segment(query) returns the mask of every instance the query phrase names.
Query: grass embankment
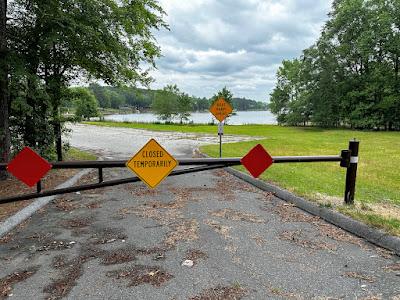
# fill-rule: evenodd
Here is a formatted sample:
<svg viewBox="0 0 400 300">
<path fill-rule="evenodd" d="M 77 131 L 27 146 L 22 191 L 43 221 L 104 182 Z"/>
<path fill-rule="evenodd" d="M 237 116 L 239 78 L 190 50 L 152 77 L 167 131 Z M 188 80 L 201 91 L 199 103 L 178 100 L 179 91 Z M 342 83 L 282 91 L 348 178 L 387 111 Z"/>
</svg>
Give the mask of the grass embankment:
<svg viewBox="0 0 400 300">
<path fill-rule="evenodd" d="M 11 176 L 5 181 L 0 181 L 0 198 L 13 196 L 14 195 L 28 193 L 36 191 L 36 187 L 30 188 L 26 186 L 15 178 Z M 70 169 L 60 169 L 56 170 L 52 170 L 42 179 L 42 185 L 44 189 L 50 189 L 62 183 L 77 173 L 80 170 Z M 0 222 L 24 207 L 30 204 L 33 200 L 26 200 L 3 204 L 0 204 Z M 81 160 L 95 160 L 97 157 L 91 153 L 74 148 L 70 148 L 64 155 L 64 161 Z"/>
<path fill-rule="evenodd" d="M 245 135 L 258 137 L 258 141 L 227 144 L 223 145 L 223 157 L 240 157 L 244 155 L 254 146 L 258 143 L 262 144 L 271 155 L 332 155 L 339 154 L 341 149 L 347 149 L 349 139 L 357 138 L 360 142 L 360 159 L 356 192 L 356 207 L 350 208 L 342 206 L 345 177 L 345 169 L 339 167 L 337 163 L 275 164 L 262 175 L 261 179 L 276 184 L 297 194 L 303 196 L 327 206 L 334 206 L 339 210 L 353 217 L 378 227 L 384 228 L 392 233 L 400 235 L 400 132 L 372 132 L 336 129 L 285 127 L 269 125 L 243 125 L 241 126 L 224 126 L 225 134 Z M 94 125 L 144 129 L 160 131 L 171 131 L 216 134 L 216 125 L 171 125 L 139 123 L 87 122 Z M 218 145 L 209 145 L 201 147 L 202 151 L 212 156 L 218 156 Z M 243 166 L 237 168 L 244 171 Z"/>
</svg>

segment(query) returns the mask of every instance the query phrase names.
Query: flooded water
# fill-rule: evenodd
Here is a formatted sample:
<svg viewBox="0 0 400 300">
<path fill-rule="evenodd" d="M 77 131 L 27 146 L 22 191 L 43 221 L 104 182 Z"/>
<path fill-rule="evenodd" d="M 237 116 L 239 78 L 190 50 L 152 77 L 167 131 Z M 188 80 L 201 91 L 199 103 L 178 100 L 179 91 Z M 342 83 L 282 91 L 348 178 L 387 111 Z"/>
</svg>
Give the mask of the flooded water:
<svg viewBox="0 0 400 300">
<path fill-rule="evenodd" d="M 275 116 L 268 111 L 239 111 L 234 115 L 229 118 L 228 123 L 231 125 L 258 124 L 276 124 L 276 120 Z M 142 122 L 149 123 L 159 121 L 156 115 L 152 113 L 140 113 L 136 114 L 121 114 L 109 115 L 105 116 L 105 120 L 109 121 L 128 122 Z M 211 113 L 205 112 L 197 112 L 190 115 L 189 120 L 197 124 L 205 124 L 213 122 L 217 123 L 216 119 L 212 115 Z"/>
</svg>

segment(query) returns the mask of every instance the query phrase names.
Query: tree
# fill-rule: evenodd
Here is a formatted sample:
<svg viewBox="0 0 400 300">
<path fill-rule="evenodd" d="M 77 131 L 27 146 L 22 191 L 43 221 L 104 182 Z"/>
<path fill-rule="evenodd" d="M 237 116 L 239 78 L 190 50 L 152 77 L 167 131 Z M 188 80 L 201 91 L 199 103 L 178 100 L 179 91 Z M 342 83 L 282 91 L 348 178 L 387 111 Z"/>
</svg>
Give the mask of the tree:
<svg viewBox="0 0 400 300">
<path fill-rule="evenodd" d="M 58 159 L 62 159 L 61 146 L 61 125 L 62 119 L 59 113 L 59 107 L 62 99 L 65 95 L 70 81 L 83 75 L 88 78 L 100 79 L 109 84 L 118 84 L 123 83 L 132 84 L 141 83 L 147 85 L 150 81 L 147 68 L 154 66 L 154 61 L 160 54 L 160 50 L 156 44 L 152 33 L 154 29 L 159 29 L 167 26 L 162 19 L 164 12 L 155 0 L 122 1 L 96 0 L 91 1 L 75 0 L 51 0 L 47 1 L 35 0 L 15 0 L 12 4 L 14 30 L 11 40 L 16 50 L 29 64 L 28 70 L 30 74 L 35 74 L 45 83 L 46 91 L 50 98 L 52 106 L 52 118 L 57 147 Z"/>
<path fill-rule="evenodd" d="M 78 87 L 80 88 L 75 88 L 71 90 L 71 97 L 74 104 L 75 110 L 75 115 L 77 120 L 86 119 L 88 120 L 90 117 L 94 117 L 98 116 L 98 103 L 94 95 L 86 88 Z"/>
<path fill-rule="evenodd" d="M 164 89 L 157 92 L 154 100 L 152 106 L 153 111 L 157 114 L 159 119 L 169 122 L 171 122 L 173 118 L 177 115 L 178 100 L 180 91 L 176 85 L 167 85 Z"/>
<path fill-rule="evenodd" d="M 231 106 L 233 110 L 234 108 L 233 103 L 232 98 L 233 100 L 233 96 L 232 92 L 227 89 L 226 86 L 222 88 L 222 89 L 212 96 L 211 101 L 211 105 L 220 98 L 224 98 Z M 224 119 L 224 123 L 227 124 L 228 124 L 229 118 L 230 115 Z"/>
<path fill-rule="evenodd" d="M 271 96 L 270 110 L 277 115 L 278 123 L 297 124 L 304 116 L 304 121 L 320 126 L 348 126 L 352 128 L 369 129 L 400 130 L 399 114 L 400 100 L 400 22 L 399 18 L 400 2 L 392 0 L 335 0 L 333 4 L 329 19 L 323 29 L 320 37 L 313 46 L 303 51 L 303 55 L 298 59 L 288 62 L 284 60 L 277 74 L 277 84 Z M 297 73 L 295 64 L 300 65 Z"/>
<path fill-rule="evenodd" d="M 91 84 L 90 83 L 89 88 L 95 96 L 98 102 L 100 107 L 105 108 L 110 108 L 111 106 L 111 100 L 105 94 L 106 89 L 103 87 L 97 84 Z"/>
<path fill-rule="evenodd" d="M 10 143 L 9 118 L 8 90 L 8 66 L 7 59 L 8 55 L 6 35 L 7 15 L 6 17 L 7 7 L 7 0 L 0 0 L 0 162 L 8 162 L 10 153 Z M 6 179 L 8 173 L 4 171 L 0 171 L 0 180 Z"/>
<path fill-rule="evenodd" d="M 191 115 L 192 108 L 193 102 L 192 104 L 192 99 L 188 94 L 184 93 L 180 93 L 178 96 L 177 101 L 177 113 L 176 111 L 177 116 L 180 121 L 180 124 L 184 123 L 182 122 L 188 120 L 190 115 Z"/>
<path fill-rule="evenodd" d="M 278 70 L 277 75 L 278 81 L 277 85 L 271 94 L 269 108 L 272 113 L 276 114 L 278 123 L 287 123 L 291 125 L 298 125 L 300 124 L 305 125 L 309 121 L 310 115 L 309 95 L 304 80 L 303 82 L 304 62 L 296 59 L 289 61 L 290 60 L 283 61 L 282 65 Z"/>
<path fill-rule="evenodd" d="M 229 103 L 231 104 L 232 108 L 234 108 L 232 102 L 233 96 L 232 92 L 227 89 L 226 86 L 224 87 L 214 95 L 213 96 L 211 99 L 211 103 L 213 103 L 217 100 L 222 97 L 223 98 Z"/>
</svg>

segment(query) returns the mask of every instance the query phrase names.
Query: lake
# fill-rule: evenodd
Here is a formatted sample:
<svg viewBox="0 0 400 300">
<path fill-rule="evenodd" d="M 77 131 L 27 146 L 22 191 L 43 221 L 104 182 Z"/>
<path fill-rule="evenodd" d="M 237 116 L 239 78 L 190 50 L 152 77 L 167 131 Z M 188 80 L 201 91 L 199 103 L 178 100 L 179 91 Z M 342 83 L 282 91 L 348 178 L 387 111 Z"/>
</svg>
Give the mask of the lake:
<svg viewBox="0 0 400 300">
<path fill-rule="evenodd" d="M 239 111 L 233 116 L 229 117 L 228 123 L 231 125 L 259 124 L 276 124 L 276 120 L 275 116 L 268 111 Z M 139 113 L 135 114 L 117 114 L 104 116 L 105 121 L 130 122 L 139 122 L 150 123 L 154 122 L 159 121 L 156 115 L 152 113 Z M 213 118 L 215 123 L 217 123 L 216 119 L 208 112 L 194 112 L 196 113 L 191 113 L 190 120 L 197 124 L 206 124 L 212 122 Z"/>
</svg>

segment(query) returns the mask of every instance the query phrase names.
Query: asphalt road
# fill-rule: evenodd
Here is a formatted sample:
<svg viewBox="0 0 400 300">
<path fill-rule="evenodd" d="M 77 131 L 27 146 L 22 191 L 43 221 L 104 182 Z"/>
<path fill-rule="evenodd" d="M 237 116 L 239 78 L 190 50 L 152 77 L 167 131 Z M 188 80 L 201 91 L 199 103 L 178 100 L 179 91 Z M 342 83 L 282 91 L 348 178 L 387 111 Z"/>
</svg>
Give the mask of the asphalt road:
<svg viewBox="0 0 400 300">
<path fill-rule="evenodd" d="M 193 150 L 204 144 L 215 144 L 219 143 L 219 138 L 217 134 L 217 126 L 215 126 L 215 135 L 195 133 L 161 132 L 154 132 L 145 130 L 126 128 L 103 127 L 79 124 L 71 125 L 67 126 L 73 131 L 68 140 L 71 145 L 79 148 L 96 152 L 105 157 L 130 157 L 144 145 L 149 139 L 154 138 L 170 153 L 177 156 L 188 155 L 192 155 Z M 256 137 L 229 135 L 224 135 L 223 138 L 224 143 L 255 140 Z"/>
<path fill-rule="evenodd" d="M 389 253 L 299 210 L 269 194 L 259 190 L 220 169 L 168 178 L 154 190 L 149 190 L 142 182 L 63 196 L 42 210 L 0 242 L 0 299 L 12 294 L 12 299 L 248 299 L 400 299 L 400 258 Z M 112 169 L 105 172 L 105 179 L 118 178 L 132 175 L 128 169 Z M 94 173 L 83 178 L 82 182 L 96 181 Z M 186 259 L 195 262 L 193 266 L 181 265 Z"/>
</svg>

